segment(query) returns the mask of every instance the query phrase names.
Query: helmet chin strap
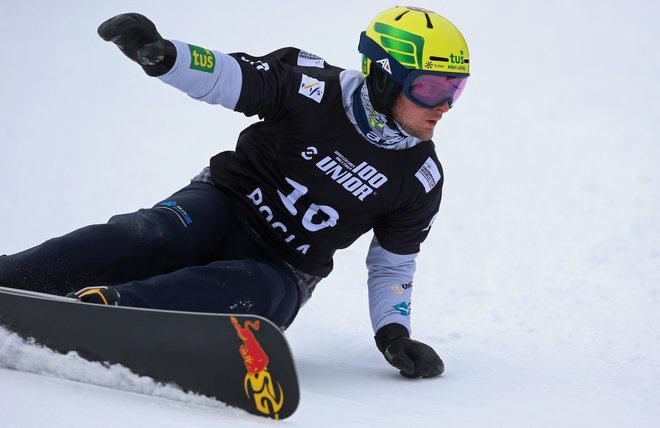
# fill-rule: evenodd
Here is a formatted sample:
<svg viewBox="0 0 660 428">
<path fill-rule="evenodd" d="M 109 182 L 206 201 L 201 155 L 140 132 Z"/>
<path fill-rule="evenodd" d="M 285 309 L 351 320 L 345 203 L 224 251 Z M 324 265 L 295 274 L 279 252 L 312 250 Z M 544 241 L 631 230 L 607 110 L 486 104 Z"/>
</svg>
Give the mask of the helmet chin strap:
<svg viewBox="0 0 660 428">
<path fill-rule="evenodd" d="M 393 120 L 392 109 L 397 98 L 402 91 L 402 87 L 378 67 L 375 67 L 372 62 L 371 67 L 371 71 L 366 79 L 366 83 L 369 94 L 369 98 L 375 110 L 384 114 L 391 120 Z"/>
</svg>

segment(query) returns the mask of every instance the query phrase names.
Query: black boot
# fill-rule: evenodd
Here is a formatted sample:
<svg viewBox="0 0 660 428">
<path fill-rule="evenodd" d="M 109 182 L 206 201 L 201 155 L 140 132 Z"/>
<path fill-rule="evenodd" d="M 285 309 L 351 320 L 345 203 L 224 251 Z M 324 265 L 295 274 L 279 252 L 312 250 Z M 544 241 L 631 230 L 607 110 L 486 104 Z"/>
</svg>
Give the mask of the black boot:
<svg viewBox="0 0 660 428">
<path fill-rule="evenodd" d="M 74 293 L 69 293 L 66 297 L 72 297 L 77 299 L 82 302 L 115 306 L 119 306 L 120 294 L 115 289 L 105 286 L 99 286 L 97 287 L 86 287 Z"/>
</svg>

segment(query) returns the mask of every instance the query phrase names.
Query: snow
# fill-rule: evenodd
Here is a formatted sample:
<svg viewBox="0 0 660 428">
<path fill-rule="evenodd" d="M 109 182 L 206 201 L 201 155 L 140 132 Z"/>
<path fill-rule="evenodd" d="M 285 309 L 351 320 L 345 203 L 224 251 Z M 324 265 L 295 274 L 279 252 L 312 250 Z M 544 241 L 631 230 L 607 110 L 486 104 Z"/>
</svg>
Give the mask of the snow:
<svg viewBox="0 0 660 428">
<path fill-rule="evenodd" d="M 431 380 L 407 380 L 387 365 L 374 346 L 367 310 L 364 258 L 370 237 L 337 254 L 335 268 L 286 334 L 296 357 L 302 392 L 299 410 L 281 425 L 307 427 L 428 425 L 454 427 L 660 427 L 660 148 L 659 144 L 660 5 L 652 0 L 560 0 L 548 3 L 503 0 L 497 2 L 437 1 L 426 6 L 446 15 L 462 29 L 469 43 L 473 74 L 461 100 L 443 119 L 434 138 L 446 175 L 443 206 L 419 260 L 413 296 L 413 336 L 434 346 L 446 363 L 446 374 Z M 198 1 L 176 5 L 153 1 L 82 2 L 82 1 L 0 2 L 2 53 L 0 88 L 0 196 L 0 253 L 13 253 L 84 225 L 106 221 L 111 215 L 147 206 L 185 185 L 217 152 L 233 147 L 237 133 L 253 119 L 194 101 L 152 79 L 94 34 L 98 24 L 114 14 L 135 10 L 152 18 L 164 36 L 215 49 L 263 54 L 282 46 L 295 45 L 345 67 L 358 68 L 357 37 L 376 12 L 392 5 L 389 1 L 341 2 L 329 9 L 302 1 L 237 3 Z M 168 427 L 265 426 L 275 423 L 125 372 L 121 367 L 108 368 L 25 344 L 4 329 L 0 334 L 0 427 Z"/>
</svg>

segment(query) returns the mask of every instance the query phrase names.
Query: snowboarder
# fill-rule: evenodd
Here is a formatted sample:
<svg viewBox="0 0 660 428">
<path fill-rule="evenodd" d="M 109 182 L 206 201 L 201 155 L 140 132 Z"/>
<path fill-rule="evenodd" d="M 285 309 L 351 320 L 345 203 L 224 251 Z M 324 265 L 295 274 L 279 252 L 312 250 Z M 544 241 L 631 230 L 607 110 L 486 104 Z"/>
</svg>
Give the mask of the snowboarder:
<svg viewBox="0 0 660 428">
<path fill-rule="evenodd" d="M 85 227 L 17 254 L 0 257 L 0 285 L 61 295 L 72 294 L 84 302 L 199 312 L 248 313 L 264 316 L 286 329 L 319 282 L 333 270 L 333 252 L 349 246 L 361 235 L 373 229 L 374 234 L 367 256 L 370 313 L 377 346 L 389 362 L 407 377 L 440 376 L 445 366 L 432 347 L 410 338 L 411 298 L 415 259 L 439 209 L 444 175 L 431 138 L 438 122 L 459 97 L 469 75 L 469 53 L 460 30 L 439 14 L 415 7 L 394 7 L 379 14 L 361 35 L 358 48 L 362 56 L 362 73 L 333 66 L 317 56 L 295 48 L 284 48 L 260 57 L 242 53 L 227 54 L 162 37 L 149 19 L 136 13 L 118 15 L 101 24 L 98 33 L 151 75 L 201 101 L 215 104 L 262 119 L 240 133 L 235 150 L 218 153 L 191 183 L 150 208 L 112 217 L 107 223 Z M 209 123 L 209 130 L 220 137 L 223 131 Z"/>
</svg>

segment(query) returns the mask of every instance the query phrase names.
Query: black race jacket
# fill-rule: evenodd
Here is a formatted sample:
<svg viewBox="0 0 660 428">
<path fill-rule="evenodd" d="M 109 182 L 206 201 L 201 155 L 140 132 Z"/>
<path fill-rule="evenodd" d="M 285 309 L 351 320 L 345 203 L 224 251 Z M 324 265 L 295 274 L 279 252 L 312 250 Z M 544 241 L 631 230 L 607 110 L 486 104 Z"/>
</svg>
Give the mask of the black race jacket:
<svg viewBox="0 0 660 428">
<path fill-rule="evenodd" d="M 188 55 L 177 59 L 177 64 L 163 80 L 197 99 L 226 106 L 249 116 L 257 115 L 261 119 L 241 132 L 235 150 L 219 153 L 211 159 L 210 170 L 213 183 L 230 195 L 236 210 L 270 247 L 294 267 L 312 275 L 326 277 L 332 269 L 334 251 L 350 246 L 358 237 L 372 229 L 380 246 L 389 252 L 399 255 L 417 254 L 427 234 L 440 205 L 443 175 L 432 141 L 425 141 L 405 150 L 388 150 L 373 144 L 357 130 L 346 113 L 351 107 L 352 92 L 359 88 L 362 78 L 359 73 L 332 66 L 319 58 L 295 48 L 284 48 L 259 58 L 244 53 L 225 54 L 175 42 L 179 55 Z"/>
</svg>

